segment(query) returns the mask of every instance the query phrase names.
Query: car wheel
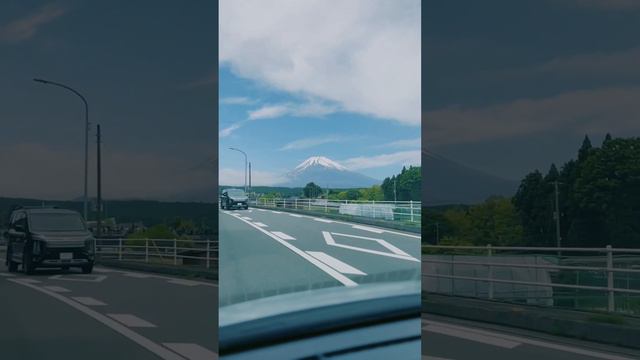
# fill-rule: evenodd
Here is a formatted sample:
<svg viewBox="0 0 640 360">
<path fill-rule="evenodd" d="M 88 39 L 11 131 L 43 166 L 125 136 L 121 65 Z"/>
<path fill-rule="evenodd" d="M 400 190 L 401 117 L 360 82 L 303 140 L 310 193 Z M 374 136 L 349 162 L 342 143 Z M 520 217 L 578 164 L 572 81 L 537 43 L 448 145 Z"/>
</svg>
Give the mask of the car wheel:
<svg viewBox="0 0 640 360">
<path fill-rule="evenodd" d="M 81 269 L 83 274 L 90 274 L 92 272 L 93 268 L 93 263 L 90 263 L 90 264 L 82 266 Z"/>
<path fill-rule="evenodd" d="M 23 272 L 28 275 L 32 275 L 33 274 L 35 269 L 32 260 L 31 256 L 30 256 L 25 252 L 23 252 L 23 260 L 22 262 Z"/>
</svg>

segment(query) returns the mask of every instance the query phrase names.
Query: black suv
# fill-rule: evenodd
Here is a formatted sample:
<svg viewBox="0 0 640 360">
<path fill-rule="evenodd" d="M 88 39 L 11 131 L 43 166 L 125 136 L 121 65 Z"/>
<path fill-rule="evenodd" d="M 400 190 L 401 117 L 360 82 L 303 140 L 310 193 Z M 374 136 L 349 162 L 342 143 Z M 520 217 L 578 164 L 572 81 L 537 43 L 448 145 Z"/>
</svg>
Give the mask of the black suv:
<svg viewBox="0 0 640 360">
<path fill-rule="evenodd" d="M 19 208 L 11 212 L 9 230 L 3 235 L 7 241 L 6 262 L 9 272 L 16 272 L 19 263 L 26 274 L 32 274 L 37 267 L 45 268 L 59 267 L 65 269 L 72 267 L 80 267 L 85 274 L 91 273 L 93 268 L 95 255 L 95 240 L 89 231 L 81 215 L 75 211 L 53 208 Z"/>
<path fill-rule="evenodd" d="M 243 208 L 244 209 L 248 209 L 248 198 L 246 194 L 243 190 L 239 189 L 226 189 L 222 191 L 220 199 L 220 205 L 222 209 L 231 209 L 235 207 Z"/>
</svg>

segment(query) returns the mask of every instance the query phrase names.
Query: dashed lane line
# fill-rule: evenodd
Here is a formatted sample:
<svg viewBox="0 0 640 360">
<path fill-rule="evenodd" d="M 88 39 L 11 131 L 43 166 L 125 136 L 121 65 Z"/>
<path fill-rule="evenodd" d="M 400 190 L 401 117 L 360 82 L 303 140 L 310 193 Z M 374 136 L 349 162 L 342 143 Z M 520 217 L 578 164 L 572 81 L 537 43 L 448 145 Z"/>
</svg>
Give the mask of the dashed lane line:
<svg viewBox="0 0 640 360">
<path fill-rule="evenodd" d="M 284 240 L 296 240 L 295 238 L 285 233 L 277 231 L 271 231 L 271 233 L 275 235 Z"/>
<path fill-rule="evenodd" d="M 191 343 L 163 343 L 163 345 L 190 360 L 217 360 L 219 355 L 199 345 Z"/>
<path fill-rule="evenodd" d="M 17 279 L 7 279 L 13 282 L 43 293 L 58 300 L 91 317 L 108 327 L 153 353 L 163 360 L 186 360 L 185 358 L 141 335 L 112 319 L 90 308 L 64 296 L 27 282 L 21 281 Z"/>
<path fill-rule="evenodd" d="M 353 225 L 352 228 L 362 230 L 379 234 L 383 233 L 386 231 L 379 229 L 365 226 L 357 225 Z"/>
<path fill-rule="evenodd" d="M 295 253 L 311 263 L 344 285 L 349 287 L 353 286 L 357 286 L 358 284 L 344 275 L 313 257 L 302 250 L 292 245 L 288 242 L 280 238 L 269 231 L 262 228 L 254 223 L 247 221 L 236 216 L 237 219 L 244 222 L 250 226 L 265 234 L 275 240 Z"/>
<path fill-rule="evenodd" d="M 318 218 L 313 218 L 314 222 L 315 221 L 326 223 L 335 223 L 333 222 L 335 221 L 326 219 Z"/>
<path fill-rule="evenodd" d="M 106 314 L 110 317 L 115 320 L 121 323 L 128 327 L 145 328 L 155 328 L 155 325 L 132 314 Z"/>
<path fill-rule="evenodd" d="M 344 274 L 361 275 L 365 275 L 367 274 L 346 263 L 342 262 L 342 261 L 323 252 L 311 251 L 307 251 L 307 253 L 322 262 L 340 272 Z"/>
<path fill-rule="evenodd" d="M 254 224 L 259 227 L 267 227 L 269 226 L 261 222 L 255 222 L 252 224 Z M 245 219 L 244 221 L 246 221 Z"/>
<path fill-rule="evenodd" d="M 300 218 L 304 217 L 305 216 L 297 214 L 291 213 L 288 214 L 293 217 Z"/>
</svg>

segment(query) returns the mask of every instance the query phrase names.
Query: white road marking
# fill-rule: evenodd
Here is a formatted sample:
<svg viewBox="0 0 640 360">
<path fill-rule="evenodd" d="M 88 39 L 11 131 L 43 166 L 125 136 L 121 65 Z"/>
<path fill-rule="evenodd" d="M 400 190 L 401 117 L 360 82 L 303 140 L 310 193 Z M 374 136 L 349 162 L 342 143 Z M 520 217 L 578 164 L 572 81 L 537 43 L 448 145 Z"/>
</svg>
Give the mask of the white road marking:
<svg viewBox="0 0 640 360">
<path fill-rule="evenodd" d="M 57 286 L 43 286 L 43 288 L 48 290 L 51 291 L 59 293 L 69 292 L 71 291 L 63 287 Z"/>
<path fill-rule="evenodd" d="M 244 222 L 267 235 L 292 251 L 306 260 L 310 262 L 317 267 L 341 283 L 346 286 L 357 286 L 358 284 L 353 281 L 339 272 L 323 263 L 294 246 L 290 243 L 280 238 L 268 231 L 260 227 L 254 223 L 242 219 L 238 219 Z"/>
<path fill-rule="evenodd" d="M 93 270 L 96 272 L 103 273 L 107 273 L 120 272 L 116 270 L 96 267 L 95 266 Z"/>
<path fill-rule="evenodd" d="M 282 212 L 278 211 L 271 210 L 272 213 L 278 214 L 282 214 Z"/>
<path fill-rule="evenodd" d="M 523 343 L 508 340 L 495 336 L 457 329 L 452 327 L 429 324 L 423 327 L 425 331 L 454 337 L 485 344 L 508 349 L 512 349 L 522 344 Z"/>
<path fill-rule="evenodd" d="M 244 216 L 246 217 L 241 217 L 242 219 L 249 220 L 249 221 L 253 219 L 249 217 Z"/>
<path fill-rule="evenodd" d="M 293 217 L 300 218 L 305 217 L 302 215 L 292 213 L 288 214 Z"/>
<path fill-rule="evenodd" d="M 358 225 L 353 225 L 352 228 L 362 230 L 371 232 L 379 234 L 386 232 L 383 230 L 370 227 Z"/>
<path fill-rule="evenodd" d="M 329 220 L 320 218 L 313 218 L 313 220 L 325 223 L 331 223 L 335 222 L 333 220 Z"/>
<path fill-rule="evenodd" d="M 138 278 L 149 278 L 153 277 L 153 275 L 140 273 L 132 272 L 124 272 L 123 275 L 127 277 Z"/>
<path fill-rule="evenodd" d="M 544 341 L 509 335 L 468 327 L 427 320 L 422 323 L 427 325 L 422 328 L 431 331 L 428 326 L 438 326 L 442 328 L 446 327 L 458 331 L 452 331 L 453 336 L 459 337 L 463 339 L 469 339 L 469 335 L 482 335 L 488 337 L 492 337 L 512 342 L 519 343 L 566 352 L 607 360 L 632 360 L 631 358 L 589 350 Z"/>
<path fill-rule="evenodd" d="M 261 222 L 254 222 L 256 223 L 252 223 L 255 224 L 256 226 L 263 227 L 267 227 L 269 226 Z"/>
<path fill-rule="evenodd" d="M 74 300 L 84 305 L 91 306 L 106 306 L 107 304 L 91 297 L 70 297 Z"/>
<path fill-rule="evenodd" d="M 108 277 L 105 275 L 86 275 L 82 274 L 84 275 L 58 275 L 50 276 L 49 279 L 56 280 L 70 281 L 89 282 L 100 282 L 106 279 Z"/>
<path fill-rule="evenodd" d="M 219 355 L 197 344 L 189 343 L 163 343 L 163 345 L 190 360 L 217 360 Z"/>
<path fill-rule="evenodd" d="M 18 280 L 22 282 L 27 283 L 36 284 L 41 283 L 41 281 L 33 279 L 27 278 L 19 278 Z"/>
<path fill-rule="evenodd" d="M 189 280 L 183 279 L 171 279 L 173 280 L 169 280 L 168 283 L 181 285 L 188 286 L 195 286 L 200 285 L 200 283 L 196 281 Z"/>
<path fill-rule="evenodd" d="M 134 315 L 130 314 L 106 314 L 110 317 L 129 327 L 136 327 L 155 328 L 155 325 Z"/>
<path fill-rule="evenodd" d="M 284 240 L 296 240 L 295 238 L 285 233 L 277 231 L 271 231 L 271 233 L 275 235 Z"/>
<path fill-rule="evenodd" d="M 307 253 L 322 262 L 331 267 L 344 274 L 363 275 L 367 274 L 363 272 L 350 265 L 343 262 L 323 252 L 307 251 Z"/>
<path fill-rule="evenodd" d="M 405 252 L 382 239 L 371 238 L 367 237 L 352 235 L 337 233 L 331 233 L 324 231 L 322 233 L 326 243 L 329 245 L 373 254 L 401 259 L 410 261 L 421 262 Z M 337 243 L 332 235 L 348 237 L 372 241 L 374 241 L 378 243 L 391 251 L 391 253 L 352 246 Z"/>
<path fill-rule="evenodd" d="M 148 350 L 164 360 L 184 360 L 186 359 L 143 336 L 135 332 L 113 320 L 104 315 L 68 298 L 64 296 L 37 286 L 20 281 L 16 279 L 8 279 L 8 280 L 34 289 L 50 296 L 93 318 L 108 327 Z"/>
</svg>

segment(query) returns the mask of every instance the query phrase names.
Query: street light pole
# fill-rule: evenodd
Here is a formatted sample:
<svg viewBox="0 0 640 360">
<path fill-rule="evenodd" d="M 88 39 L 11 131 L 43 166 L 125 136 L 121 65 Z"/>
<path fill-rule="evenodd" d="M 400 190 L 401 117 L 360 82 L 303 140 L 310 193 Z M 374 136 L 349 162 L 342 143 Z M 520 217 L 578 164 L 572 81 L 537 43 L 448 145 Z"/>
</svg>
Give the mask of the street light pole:
<svg viewBox="0 0 640 360">
<path fill-rule="evenodd" d="M 88 220 L 88 147 L 89 127 L 89 123 L 88 104 L 84 96 L 74 89 L 66 85 L 59 83 L 42 79 L 34 78 L 33 81 L 41 83 L 61 87 L 73 93 L 79 97 L 83 102 L 85 106 L 85 140 L 84 177 L 84 192 L 83 196 L 84 208 L 84 216 L 85 220 Z"/>
<path fill-rule="evenodd" d="M 247 191 L 247 167 L 248 161 L 247 154 L 243 151 L 239 149 L 231 147 L 228 149 L 240 152 L 244 155 L 245 160 L 244 175 L 244 188 L 245 194 Z"/>
</svg>

